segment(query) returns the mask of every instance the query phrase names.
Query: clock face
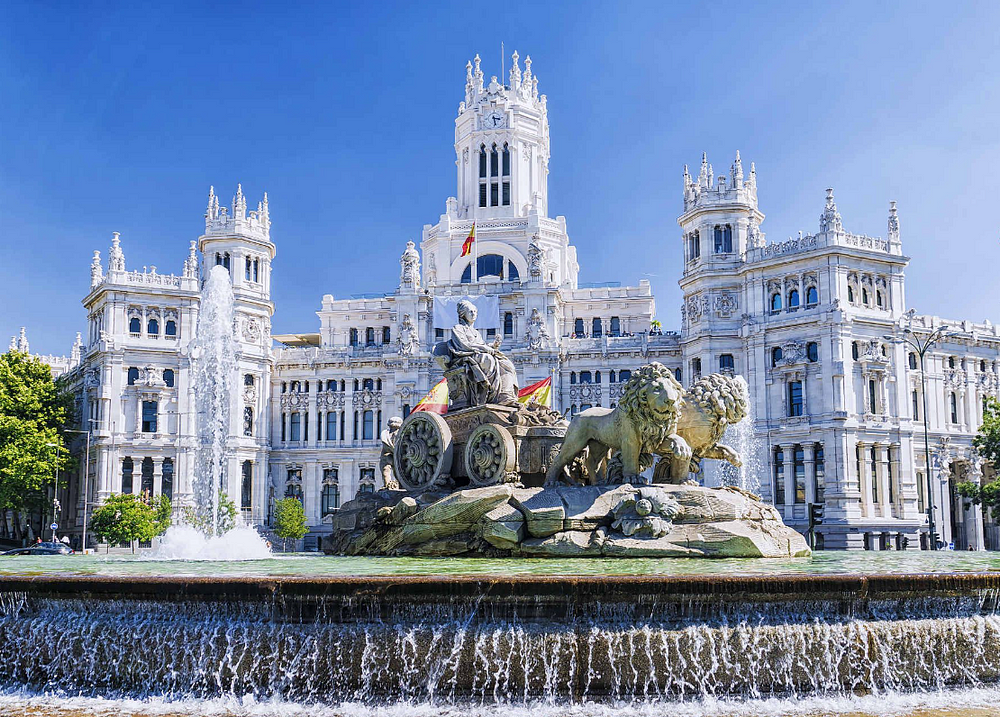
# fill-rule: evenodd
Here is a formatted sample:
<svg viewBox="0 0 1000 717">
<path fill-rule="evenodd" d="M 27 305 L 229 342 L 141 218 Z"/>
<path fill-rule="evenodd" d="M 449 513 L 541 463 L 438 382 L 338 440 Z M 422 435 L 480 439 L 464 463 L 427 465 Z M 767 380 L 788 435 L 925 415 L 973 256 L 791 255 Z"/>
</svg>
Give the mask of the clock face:
<svg viewBox="0 0 1000 717">
<path fill-rule="evenodd" d="M 488 129 L 498 128 L 503 126 L 504 120 L 504 114 L 498 111 L 493 111 L 485 117 L 484 126 Z"/>
</svg>

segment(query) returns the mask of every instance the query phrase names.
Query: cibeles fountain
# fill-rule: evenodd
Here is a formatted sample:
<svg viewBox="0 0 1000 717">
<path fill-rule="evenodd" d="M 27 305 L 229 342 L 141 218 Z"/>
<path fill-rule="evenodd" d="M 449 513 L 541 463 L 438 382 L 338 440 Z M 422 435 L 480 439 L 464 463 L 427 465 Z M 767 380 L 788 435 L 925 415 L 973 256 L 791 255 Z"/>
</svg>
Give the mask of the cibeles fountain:
<svg viewBox="0 0 1000 717">
<path fill-rule="evenodd" d="M 450 403 L 444 416 L 422 410 L 409 414 L 388 442 L 394 476 L 386 490 L 361 495 L 344 505 L 333 518 L 333 532 L 323 543 L 327 554 L 492 557 L 807 557 L 811 551 L 801 534 L 784 525 L 778 511 L 741 486 L 703 487 L 691 479 L 704 459 L 721 460 L 739 468 L 743 461 L 737 451 L 721 442 L 727 429 L 746 419 L 749 406 L 748 386 L 742 377 L 715 373 L 701 378 L 685 391 L 666 367 L 653 362 L 632 373 L 615 408 L 588 408 L 568 422 L 558 413 L 540 405 L 519 403 L 514 366 L 495 344 L 487 344 L 473 326 L 476 309 L 472 302 L 460 302 L 451 338 L 436 345 L 433 352 L 446 377 Z"/>
</svg>

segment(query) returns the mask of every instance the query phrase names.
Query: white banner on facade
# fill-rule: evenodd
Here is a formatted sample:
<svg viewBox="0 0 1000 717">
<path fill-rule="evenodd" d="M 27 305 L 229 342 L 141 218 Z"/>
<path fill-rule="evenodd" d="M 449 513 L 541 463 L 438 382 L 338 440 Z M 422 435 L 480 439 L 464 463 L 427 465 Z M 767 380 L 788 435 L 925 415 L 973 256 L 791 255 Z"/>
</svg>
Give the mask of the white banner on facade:
<svg viewBox="0 0 1000 717">
<path fill-rule="evenodd" d="M 457 304 L 464 299 L 471 302 L 477 307 L 477 316 L 474 327 L 478 329 L 500 329 L 499 304 L 499 295 L 481 295 L 476 297 L 466 296 L 444 297 L 437 296 L 433 298 L 433 325 L 435 329 L 449 329 L 458 322 L 457 311 Z"/>
</svg>

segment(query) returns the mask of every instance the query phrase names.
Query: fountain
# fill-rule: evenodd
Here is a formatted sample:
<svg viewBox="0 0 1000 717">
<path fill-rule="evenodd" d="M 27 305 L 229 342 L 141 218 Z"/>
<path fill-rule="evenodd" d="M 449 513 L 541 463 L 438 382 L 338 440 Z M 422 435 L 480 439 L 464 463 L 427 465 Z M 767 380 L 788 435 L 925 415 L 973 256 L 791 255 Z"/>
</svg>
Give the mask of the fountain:
<svg viewBox="0 0 1000 717">
<path fill-rule="evenodd" d="M 166 560 L 252 560 L 271 557 L 265 540 L 253 529 L 241 524 L 238 515 L 233 526 L 220 516 L 220 495 L 224 489 L 229 453 L 228 444 L 231 427 L 231 405 L 237 368 L 236 343 L 233 337 L 234 301 L 230 274 L 222 265 L 212 267 L 204 284 L 196 333 L 191 352 L 199 440 L 193 484 L 194 504 L 183 511 L 180 523 L 169 528 L 149 557 Z"/>
</svg>

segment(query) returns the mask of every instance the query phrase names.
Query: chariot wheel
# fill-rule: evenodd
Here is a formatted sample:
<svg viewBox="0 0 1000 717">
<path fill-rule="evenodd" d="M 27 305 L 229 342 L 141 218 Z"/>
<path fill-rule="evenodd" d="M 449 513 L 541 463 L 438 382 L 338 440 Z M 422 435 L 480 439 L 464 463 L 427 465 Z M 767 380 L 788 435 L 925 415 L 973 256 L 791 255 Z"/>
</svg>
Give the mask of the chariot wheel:
<svg viewBox="0 0 1000 717">
<path fill-rule="evenodd" d="M 472 485 L 477 486 L 486 486 L 505 482 L 508 476 L 512 474 L 515 468 L 516 461 L 515 442 L 510 432 L 504 427 L 493 424 L 482 424 L 474 430 L 467 441 L 464 458 L 466 472 Z"/>
<path fill-rule="evenodd" d="M 436 487 L 450 475 L 452 462 L 452 433 L 446 422 L 438 414 L 420 411 L 410 414 L 400 428 L 395 442 L 394 455 L 394 463 L 395 475 L 403 488 L 410 491 L 427 490 Z"/>
</svg>

